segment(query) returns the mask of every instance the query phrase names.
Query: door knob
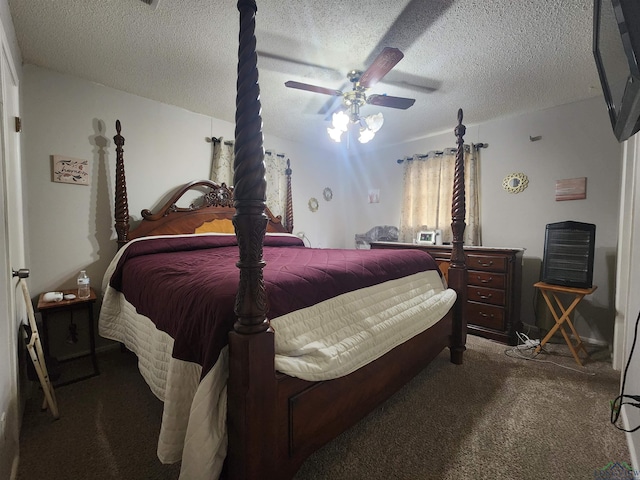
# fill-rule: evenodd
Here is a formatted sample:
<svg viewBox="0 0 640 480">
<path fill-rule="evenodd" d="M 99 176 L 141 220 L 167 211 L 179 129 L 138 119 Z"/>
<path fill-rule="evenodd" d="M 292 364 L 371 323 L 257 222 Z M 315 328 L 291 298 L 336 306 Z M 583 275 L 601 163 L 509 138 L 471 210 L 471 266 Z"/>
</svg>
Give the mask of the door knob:
<svg viewBox="0 0 640 480">
<path fill-rule="evenodd" d="M 27 278 L 29 277 L 30 271 L 29 269 L 24 268 L 22 269 L 17 270 L 19 271 L 13 270 L 12 271 L 12 277 Z"/>
</svg>

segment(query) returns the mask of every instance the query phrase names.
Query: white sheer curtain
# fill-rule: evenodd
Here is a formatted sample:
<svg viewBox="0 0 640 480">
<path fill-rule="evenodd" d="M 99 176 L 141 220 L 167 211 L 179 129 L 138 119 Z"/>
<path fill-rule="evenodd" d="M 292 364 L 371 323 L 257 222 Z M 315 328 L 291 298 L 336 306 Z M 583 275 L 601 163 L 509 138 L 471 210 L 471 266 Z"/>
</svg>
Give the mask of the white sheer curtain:
<svg viewBox="0 0 640 480">
<path fill-rule="evenodd" d="M 266 205 L 275 216 L 282 216 L 283 224 L 286 223 L 285 213 L 286 215 L 287 187 L 286 176 L 287 160 L 284 154 L 277 154 L 271 151 L 266 151 L 264 159 L 265 167 L 265 176 L 267 184 L 266 197 Z M 210 179 L 220 184 L 224 183 L 228 186 L 233 186 L 234 144 L 230 141 L 225 141 L 221 138 L 214 142 L 214 147 Z"/>
<path fill-rule="evenodd" d="M 211 170 L 210 179 L 219 184 L 225 183 L 228 187 L 233 185 L 234 161 L 234 143 L 230 141 L 225 141 L 221 136 L 221 138 L 214 140 L 212 165 Z"/>
<path fill-rule="evenodd" d="M 424 230 L 441 229 L 443 242 L 452 242 L 451 217 L 451 208 L 456 149 L 452 148 L 441 152 L 430 152 L 426 155 L 418 155 L 404 160 L 404 174 L 403 197 L 399 241 L 411 243 L 415 240 L 418 232 Z M 478 149 L 465 145 L 464 161 L 465 165 L 465 195 L 466 207 L 464 245 L 481 245 L 479 218 L 478 163 Z"/>
<path fill-rule="evenodd" d="M 264 159 L 265 165 L 265 177 L 267 182 L 266 197 L 266 205 L 275 216 L 282 216 L 282 221 L 286 226 L 287 181 L 285 172 L 287 167 L 287 160 L 284 154 L 278 154 L 266 150 Z"/>
</svg>

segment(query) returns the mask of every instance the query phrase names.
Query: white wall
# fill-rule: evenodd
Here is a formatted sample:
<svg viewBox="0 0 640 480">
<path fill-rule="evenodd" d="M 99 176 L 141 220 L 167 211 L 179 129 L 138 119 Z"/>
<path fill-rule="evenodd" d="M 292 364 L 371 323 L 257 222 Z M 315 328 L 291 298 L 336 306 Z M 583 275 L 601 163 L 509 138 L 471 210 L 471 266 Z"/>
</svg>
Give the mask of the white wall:
<svg viewBox="0 0 640 480">
<path fill-rule="evenodd" d="M 600 96 L 587 100 L 531 113 L 475 124 L 472 117 L 463 119 L 467 127 L 465 143 L 487 143 L 488 147 L 480 151 L 480 205 L 483 245 L 499 247 L 525 247 L 521 319 L 528 324 L 535 324 L 533 284 L 539 279 L 539 270 L 543 254 L 545 227 L 547 223 L 568 220 L 596 223 L 596 250 L 594 266 L 594 282 L 599 288 L 579 306 L 575 324 L 579 333 L 592 341 L 611 343 L 614 323 L 615 265 L 621 172 L 621 146 L 613 136 L 604 101 Z M 382 148 L 374 158 L 360 158 L 354 155 L 348 165 L 343 167 L 341 176 L 350 179 L 347 219 L 344 237 L 353 241 L 353 234 L 365 232 L 374 225 L 387 224 L 398 225 L 401 205 L 402 169 L 395 161 L 406 156 L 455 146 L 454 128 L 457 123 L 456 112 L 452 110 L 450 131 L 388 149 Z M 555 201 L 555 180 L 587 177 L 587 199 L 559 202 Z M 501 188 L 503 177 L 514 172 L 523 172 L 529 177 L 529 187 L 521 194 L 509 194 Z M 382 203 L 368 206 L 366 195 L 367 188 L 380 186 Z M 531 142 L 530 137 L 542 136 L 540 140 Z"/>
<path fill-rule="evenodd" d="M 197 178 L 207 178 L 211 146 L 206 140 L 214 127 L 210 118 L 198 115 L 120 92 L 72 77 L 60 75 L 31 66 L 25 66 L 23 86 L 24 96 L 24 136 L 28 202 L 27 211 L 33 293 L 74 286 L 78 270 L 86 269 L 95 287 L 99 287 L 102 275 L 117 248 L 113 239 L 113 187 L 115 167 L 115 119 L 121 119 L 125 140 L 125 171 L 132 184 L 129 190 L 130 213 L 135 220 L 140 218 L 140 211 L 175 186 Z M 91 178 L 89 187 L 51 182 L 51 156 L 55 154 L 89 161 Z M 231 127 L 225 124 L 220 127 L 227 132 Z"/>
<path fill-rule="evenodd" d="M 628 395 L 640 395 L 640 353 L 638 344 L 633 352 L 632 349 L 637 333 L 637 320 L 640 313 L 640 297 L 637 293 L 640 289 L 640 248 L 638 244 L 640 237 L 640 135 L 636 135 L 625 143 L 624 156 L 623 186 L 621 196 L 621 216 L 618 270 L 617 275 L 618 290 L 616 300 L 617 314 L 616 325 L 616 337 L 620 339 L 621 348 L 617 349 L 621 353 L 614 358 L 614 365 L 621 369 L 623 379 L 625 374 L 625 366 L 629 365 L 623 394 Z M 630 448 L 632 462 L 636 471 L 640 470 L 640 431 L 626 434 Z M 627 406 L 621 411 L 625 429 L 630 430 L 640 426 L 640 413 L 637 408 Z"/>
<path fill-rule="evenodd" d="M 346 246 L 343 241 L 345 218 L 345 192 L 343 192 L 344 179 L 338 174 L 341 167 L 346 161 L 343 157 L 334 155 L 328 152 L 312 150 L 308 151 L 303 145 L 293 144 L 287 151 L 298 152 L 291 156 L 293 170 L 292 179 L 292 184 L 294 215 L 294 233 L 304 232 L 307 238 L 306 244 L 316 248 L 341 248 Z M 323 191 L 326 187 L 333 191 L 333 198 L 330 202 L 323 199 Z M 315 198 L 318 202 L 318 208 L 316 212 L 310 211 L 308 203 L 311 198 Z"/>
</svg>

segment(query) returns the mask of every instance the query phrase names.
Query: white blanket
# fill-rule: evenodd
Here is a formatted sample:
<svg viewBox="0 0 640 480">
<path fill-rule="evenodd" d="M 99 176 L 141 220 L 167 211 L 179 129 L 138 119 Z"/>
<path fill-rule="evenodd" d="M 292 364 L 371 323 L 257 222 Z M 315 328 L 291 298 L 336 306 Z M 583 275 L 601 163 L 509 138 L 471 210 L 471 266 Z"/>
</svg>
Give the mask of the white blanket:
<svg viewBox="0 0 640 480">
<path fill-rule="evenodd" d="M 272 320 L 275 332 L 276 369 L 291 376 L 313 381 L 327 380 L 347 375 L 376 359 L 434 324 L 445 315 L 455 302 L 456 294 L 453 289 L 444 289 L 442 281 L 436 271 L 427 271 L 341 295 L 312 306 Z"/>
</svg>

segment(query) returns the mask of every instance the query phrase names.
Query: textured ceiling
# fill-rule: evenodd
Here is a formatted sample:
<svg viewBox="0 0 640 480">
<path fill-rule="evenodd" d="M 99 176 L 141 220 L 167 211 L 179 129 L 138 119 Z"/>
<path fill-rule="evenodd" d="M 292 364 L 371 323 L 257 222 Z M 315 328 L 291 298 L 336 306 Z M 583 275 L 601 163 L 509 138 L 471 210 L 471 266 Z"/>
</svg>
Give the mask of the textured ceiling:
<svg viewBox="0 0 640 480">
<path fill-rule="evenodd" d="M 388 76 L 367 92 L 416 98 L 415 105 L 406 111 L 368 105 L 361 108 L 364 115 L 383 111 L 385 124 L 369 146 L 398 143 L 454 127 L 457 107 L 463 107 L 468 125 L 511 114 L 538 110 L 591 97 L 601 93 L 592 53 L 592 0 L 350 0 L 291 1 L 257 0 L 257 38 L 264 131 L 282 138 L 328 146 L 325 115 L 318 113 L 333 97 L 285 88 L 284 81 L 294 80 L 335 89 L 349 88 L 346 73 L 352 69 L 364 69 L 385 45 L 400 48 L 406 55 Z M 227 121 L 234 122 L 239 14 L 234 0 L 160 0 L 154 9 L 140 0 L 8 0 L 24 63 L 41 66 Z M 405 82 L 405 86 L 394 85 L 391 80 Z"/>
</svg>

